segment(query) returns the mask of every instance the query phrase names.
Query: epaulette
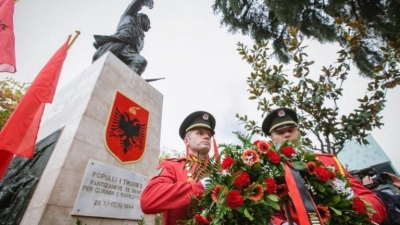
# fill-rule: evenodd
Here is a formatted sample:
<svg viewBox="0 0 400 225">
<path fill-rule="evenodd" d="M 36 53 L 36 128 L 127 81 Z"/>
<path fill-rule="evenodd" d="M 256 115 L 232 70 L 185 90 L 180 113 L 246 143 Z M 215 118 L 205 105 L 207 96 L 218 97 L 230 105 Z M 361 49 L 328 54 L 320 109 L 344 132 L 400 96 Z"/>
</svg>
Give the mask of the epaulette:
<svg viewBox="0 0 400 225">
<path fill-rule="evenodd" d="M 183 158 L 169 158 L 165 159 L 166 161 L 175 162 L 180 162 L 186 160 L 186 157 L 181 157 Z"/>
<path fill-rule="evenodd" d="M 334 158 L 335 156 L 334 154 L 330 154 L 319 152 L 314 152 L 314 153 L 316 156 L 316 160 L 319 160 L 319 157 Z"/>
<path fill-rule="evenodd" d="M 334 154 L 324 153 L 316 153 L 317 158 L 318 160 L 318 156 L 323 156 L 332 158 L 336 165 L 337 169 L 338 169 L 340 174 L 344 175 L 345 173 L 345 171 L 342 165 L 338 159 Z"/>
</svg>

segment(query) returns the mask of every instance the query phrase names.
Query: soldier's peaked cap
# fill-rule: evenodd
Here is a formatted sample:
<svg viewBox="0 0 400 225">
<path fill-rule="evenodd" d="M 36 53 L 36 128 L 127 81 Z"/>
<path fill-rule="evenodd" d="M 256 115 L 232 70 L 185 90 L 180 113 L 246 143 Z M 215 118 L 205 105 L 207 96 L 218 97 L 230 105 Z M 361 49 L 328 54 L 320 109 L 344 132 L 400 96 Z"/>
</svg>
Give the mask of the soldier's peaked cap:
<svg viewBox="0 0 400 225">
<path fill-rule="evenodd" d="M 262 124 L 262 128 L 263 132 L 267 135 L 270 135 L 272 131 L 278 130 L 281 129 L 292 126 L 296 126 L 298 122 L 298 119 L 297 114 L 294 110 L 287 108 L 279 108 L 270 112 L 264 120 Z"/>
<path fill-rule="evenodd" d="M 185 136 L 188 131 L 193 129 L 196 128 L 204 128 L 209 129 L 212 133 L 213 136 L 215 133 L 214 128 L 215 130 L 216 121 L 214 117 L 209 113 L 204 111 L 196 111 L 187 116 L 183 121 L 179 129 L 179 135 L 183 140 Z"/>
</svg>

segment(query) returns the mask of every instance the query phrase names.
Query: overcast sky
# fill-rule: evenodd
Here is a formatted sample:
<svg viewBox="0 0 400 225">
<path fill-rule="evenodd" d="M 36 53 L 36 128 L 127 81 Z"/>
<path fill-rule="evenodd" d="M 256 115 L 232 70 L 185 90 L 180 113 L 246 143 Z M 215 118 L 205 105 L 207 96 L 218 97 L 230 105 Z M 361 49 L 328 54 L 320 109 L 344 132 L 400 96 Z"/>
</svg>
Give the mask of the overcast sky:
<svg viewBox="0 0 400 225">
<path fill-rule="evenodd" d="M 146 8 L 142 11 L 150 17 L 152 29 L 146 34 L 144 50 L 140 53 L 148 60 L 147 70 L 142 74 L 143 78 L 152 78 L 165 77 L 166 79 L 151 84 L 164 95 L 161 148 L 183 150 L 184 146 L 178 134 L 180 123 L 189 113 L 199 110 L 209 111 L 217 119 L 216 140 L 220 143 L 227 143 L 235 141 L 232 131 L 243 130 L 235 117 L 236 113 L 248 115 L 262 123 L 262 119 L 256 109 L 256 102 L 248 100 L 246 80 L 251 71 L 251 67 L 241 59 L 236 50 L 236 43 L 253 44 L 250 38 L 238 34 L 234 35 L 228 33 L 226 28 L 220 26 L 220 16 L 213 14 L 211 7 L 213 0 L 154 0 L 154 8 L 150 10 Z M 75 30 L 80 30 L 81 34 L 69 52 L 62 71 L 58 87 L 60 88 L 84 71 L 90 64 L 95 50 L 92 45 L 94 34 L 109 35 L 114 33 L 120 17 L 131 0 L 21 0 L 15 5 L 14 21 L 16 42 L 17 74 L 0 73 L 0 80 L 10 76 L 21 81 L 31 82 L 45 64 L 66 39 L 69 34 L 74 34 Z M 400 172 L 400 158 L 397 154 L 400 150 L 397 145 L 399 121 L 397 117 L 400 106 L 399 96 L 400 89 L 388 91 L 387 106 L 383 113 L 385 126 L 380 130 L 375 130 L 372 135 L 384 150 Z M 355 99 L 363 96 L 366 80 L 357 76 L 357 71 L 353 69 L 353 74 L 346 83 L 344 100 L 340 101 L 342 113 L 347 113 L 358 105 Z M 329 66 L 336 58 L 337 47 L 333 45 L 321 45 L 317 43 L 310 43 L 309 58 L 318 61 L 311 72 L 319 76 L 321 65 Z M 286 71 L 290 72 L 292 68 L 287 67 Z"/>
</svg>

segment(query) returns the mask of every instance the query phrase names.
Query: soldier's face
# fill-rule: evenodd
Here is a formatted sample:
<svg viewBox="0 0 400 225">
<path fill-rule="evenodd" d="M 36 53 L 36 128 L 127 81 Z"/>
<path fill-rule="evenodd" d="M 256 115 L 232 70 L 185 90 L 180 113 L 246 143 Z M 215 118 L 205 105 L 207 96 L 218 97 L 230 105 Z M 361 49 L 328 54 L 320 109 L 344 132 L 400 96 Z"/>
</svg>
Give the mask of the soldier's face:
<svg viewBox="0 0 400 225">
<path fill-rule="evenodd" d="M 210 151 L 211 145 L 211 140 L 212 134 L 210 130 L 202 128 L 195 128 L 189 131 L 188 131 L 184 139 L 184 143 L 188 148 L 189 154 L 191 154 L 195 156 L 199 155 L 205 157 L 208 153 Z"/>
<path fill-rule="evenodd" d="M 274 131 L 271 132 L 271 137 L 274 144 L 281 144 L 286 140 L 292 141 L 293 140 L 297 139 L 299 135 L 299 132 L 296 126 L 291 126 L 293 127 L 289 127 Z"/>
</svg>

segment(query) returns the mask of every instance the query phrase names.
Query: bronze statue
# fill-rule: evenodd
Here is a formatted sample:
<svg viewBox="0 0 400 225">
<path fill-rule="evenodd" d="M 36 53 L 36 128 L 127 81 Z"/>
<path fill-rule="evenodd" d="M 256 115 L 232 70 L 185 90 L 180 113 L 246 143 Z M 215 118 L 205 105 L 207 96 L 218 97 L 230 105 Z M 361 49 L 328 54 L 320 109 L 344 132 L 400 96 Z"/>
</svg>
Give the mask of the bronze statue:
<svg viewBox="0 0 400 225">
<path fill-rule="evenodd" d="M 0 181 L 0 225 L 19 225 L 29 204 L 41 177 L 45 169 L 62 132 L 63 128 L 61 128 L 37 143 L 35 149 L 34 154 L 32 159 L 15 156 L 11 162 L 4 176 Z"/>
<path fill-rule="evenodd" d="M 147 65 L 147 61 L 144 57 L 140 55 L 140 51 L 143 50 L 145 33 L 150 29 L 150 21 L 147 15 L 139 12 L 144 5 L 151 9 L 153 8 L 153 0 L 133 0 L 131 2 L 121 17 L 116 32 L 112 35 L 108 36 L 102 35 L 94 35 L 95 42 L 93 44 L 97 50 L 93 57 L 93 62 L 96 60 L 108 51 L 112 52 L 115 55 L 131 68 L 135 72 L 139 75 L 143 73 Z"/>
</svg>

